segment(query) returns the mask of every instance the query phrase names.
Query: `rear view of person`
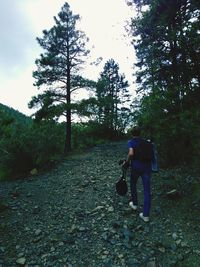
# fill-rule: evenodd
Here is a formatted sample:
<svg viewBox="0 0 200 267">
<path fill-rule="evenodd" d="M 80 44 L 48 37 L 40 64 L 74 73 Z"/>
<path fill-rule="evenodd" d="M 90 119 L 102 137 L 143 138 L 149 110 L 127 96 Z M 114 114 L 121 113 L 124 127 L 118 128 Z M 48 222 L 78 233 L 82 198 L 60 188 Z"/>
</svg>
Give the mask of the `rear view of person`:
<svg viewBox="0 0 200 267">
<path fill-rule="evenodd" d="M 125 167 L 129 165 L 131 166 L 130 188 L 131 190 L 131 200 L 129 204 L 133 210 L 137 210 L 138 206 L 137 187 L 137 182 L 139 177 L 143 178 L 142 179 L 144 195 L 143 212 L 139 214 L 140 218 L 145 222 L 148 222 L 149 220 L 151 205 L 151 188 L 150 184 L 151 176 L 151 171 L 152 173 L 151 167 L 153 155 L 153 148 L 152 143 L 140 137 L 141 131 L 139 127 L 134 127 L 132 130 L 132 139 L 128 141 L 128 154 L 127 159 L 124 163 Z"/>
</svg>

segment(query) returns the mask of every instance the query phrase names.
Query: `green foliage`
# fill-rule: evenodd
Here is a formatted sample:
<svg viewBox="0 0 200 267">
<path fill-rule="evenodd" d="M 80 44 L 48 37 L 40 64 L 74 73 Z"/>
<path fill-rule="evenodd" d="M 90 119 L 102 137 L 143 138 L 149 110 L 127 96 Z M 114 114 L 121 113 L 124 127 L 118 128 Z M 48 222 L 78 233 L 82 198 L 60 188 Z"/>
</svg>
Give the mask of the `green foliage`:
<svg viewBox="0 0 200 267">
<path fill-rule="evenodd" d="M 1 146 L 5 152 L 1 156 L 1 178 L 5 178 L 9 177 L 13 179 L 27 175 L 30 173 L 31 169 L 36 168 L 41 169 L 49 167 L 53 164 L 58 157 L 62 154 L 64 141 L 62 138 L 63 134 L 63 130 L 56 126 L 51 123 L 44 123 L 46 124 L 36 125 L 34 124 L 32 127 L 19 129 L 17 132 L 12 132 L 12 135 L 8 138 L 4 138 L 1 142 Z"/>
<path fill-rule="evenodd" d="M 198 31 L 200 24 L 199 17 L 200 11 L 200 7 L 197 1 L 183 1 L 163 0 L 143 1 L 133 0 L 138 9 L 138 17 L 132 20 L 130 26 L 130 32 L 133 37 L 133 43 L 135 48 L 138 61 L 136 64 L 136 72 L 138 87 L 138 93 L 140 93 L 140 105 L 135 106 L 135 112 L 134 116 L 136 120 L 143 128 L 146 135 L 153 136 L 157 144 L 166 164 L 175 164 L 198 161 L 200 155 L 198 151 L 200 146 L 199 136 L 200 130 L 199 112 L 200 66 L 200 55 L 199 48 L 200 40 Z M 146 5 L 148 5 L 145 10 L 142 8 Z"/>
<path fill-rule="evenodd" d="M 90 121 L 86 123 L 79 123 L 73 124 L 72 129 L 72 140 L 73 148 L 76 149 L 94 146 L 94 145 L 108 141 L 120 140 L 124 137 L 124 133 L 122 132 L 116 131 L 110 128 L 108 128 L 104 125 L 97 122 L 91 121 Z"/>
<path fill-rule="evenodd" d="M 31 156 L 33 160 L 33 167 L 40 168 L 45 167 L 43 166 L 48 167 L 55 163 L 63 153 L 64 137 L 64 130 L 63 126 L 55 122 L 51 121 L 52 122 L 44 122 L 37 124 L 37 123 L 30 129 L 26 139 L 25 140 L 31 152 Z"/>
<path fill-rule="evenodd" d="M 130 110 L 125 106 L 128 104 L 130 96 L 128 90 L 128 83 L 125 79 L 124 74 L 119 74 L 119 66 L 112 58 L 106 62 L 103 70 L 100 75 L 99 79 L 96 86 L 96 90 L 97 108 L 96 119 L 99 123 L 103 124 L 108 128 L 115 130 L 124 131 L 125 127 L 124 123 L 126 119 L 125 113 L 127 115 Z"/>
<path fill-rule="evenodd" d="M 1 117 L 0 122 L 0 130 L 1 128 L 0 137 L 0 180 L 10 179 L 11 180 L 16 179 L 30 175 L 30 171 L 33 169 L 41 170 L 50 168 L 52 166 L 61 159 L 63 154 L 65 123 L 59 123 L 53 120 L 36 122 L 38 121 L 33 121 L 22 114 L 20 114 L 16 111 L 12 110 L 12 115 L 6 115 L 11 113 L 5 112 L 0 110 Z M 74 150 L 84 149 L 109 140 L 118 140 L 123 137 L 123 133 L 119 132 L 93 121 L 90 121 L 86 123 L 78 123 L 72 124 L 72 145 Z M 28 123 L 22 123 L 23 119 L 30 122 Z M 6 107 L 7 112 L 10 108 Z M 21 119 L 18 121 L 18 116 Z"/>
<path fill-rule="evenodd" d="M 12 109 L 12 115 L 7 116 L 8 112 L 0 111 L 1 115 L 0 126 L 1 131 L 0 148 L 1 153 L 0 156 L 0 180 L 5 179 L 14 179 L 28 175 L 33 168 L 38 168 L 40 169 L 48 167 L 57 160 L 62 153 L 64 141 L 63 134 L 64 131 L 62 126 L 54 122 L 37 123 L 33 123 L 30 118 L 27 121 L 27 117 L 22 114 L 20 115 L 16 110 L 16 114 Z M 21 119 L 18 122 L 18 117 Z M 22 122 L 24 118 L 25 122 Z"/>
<path fill-rule="evenodd" d="M 77 103 L 73 104 L 73 109 L 76 110 L 76 114 L 81 117 L 85 117 L 91 121 L 95 124 L 95 128 L 100 126 L 110 131 L 109 135 L 112 136 L 114 132 L 123 132 L 129 123 L 130 119 L 129 97 L 130 97 L 128 90 L 128 83 L 125 79 L 124 75 L 119 73 L 119 66 L 113 59 L 109 59 L 106 63 L 98 81 L 95 85 L 93 83 L 95 95 L 87 99 L 83 99 Z"/>
<path fill-rule="evenodd" d="M 80 15 L 74 15 L 70 9 L 69 3 L 65 3 L 61 9 L 57 17 L 54 17 L 55 25 L 49 30 L 43 30 L 43 38 L 37 38 L 39 45 L 46 51 L 40 55 L 40 58 L 36 60 L 37 70 L 33 72 L 33 76 L 35 79 L 35 86 L 40 88 L 43 86 L 47 87 L 45 92 L 35 97 L 33 97 L 29 104 L 30 109 L 37 106 L 38 110 L 35 114 L 36 120 L 57 120 L 64 115 L 66 119 L 65 136 L 65 141 L 64 146 L 66 152 L 71 150 L 71 115 L 74 111 L 71 101 L 71 93 L 76 90 L 82 88 L 87 88 L 94 86 L 94 82 L 84 78 L 79 75 L 78 74 L 89 52 L 86 46 L 88 39 L 83 32 L 77 29 L 77 23 L 80 19 Z"/>
<path fill-rule="evenodd" d="M 32 119 L 29 117 L 16 110 L 12 108 L 7 106 L 0 103 L 0 120 L 1 126 L 7 125 L 14 120 L 13 118 L 19 122 L 20 124 L 27 125 L 27 126 L 31 124 L 32 123 Z M 1 127 L 0 132 L 2 129 Z"/>
</svg>

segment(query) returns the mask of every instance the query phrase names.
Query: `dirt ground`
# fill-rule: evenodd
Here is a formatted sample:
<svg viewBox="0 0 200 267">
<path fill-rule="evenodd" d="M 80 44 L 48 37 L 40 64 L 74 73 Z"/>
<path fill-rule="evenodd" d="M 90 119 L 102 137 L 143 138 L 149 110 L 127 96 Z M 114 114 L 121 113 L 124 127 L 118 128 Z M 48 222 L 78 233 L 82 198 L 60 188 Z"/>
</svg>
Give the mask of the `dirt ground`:
<svg viewBox="0 0 200 267">
<path fill-rule="evenodd" d="M 126 142 L 118 142 L 104 145 L 100 145 L 78 155 L 73 155 L 66 159 L 50 172 L 14 182 L 1 182 L 0 187 L 0 267 L 29 266 L 95 267 L 157 267 L 166 267 L 170 266 L 185 267 L 200 267 L 200 203 L 199 198 L 192 194 L 193 183 L 199 181 L 199 177 L 194 177 L 188 174 L 180 168 L 172 169 L 161 169 L 159 173 L 152 175 L 152 205 L 150 222 L 146 223 L 141 220 L 138 215 L 142 211 L 143 197 L 142 185 L 140 179 L 138 185 L 140 206 L 138 211 L 134 212 L 128 205 L 130 198 L 130 190 L 125 197 L 118 196 L 115 189 L 115 184 L 122 174 L 118 161 L 126 157 Z"/>
</svg>

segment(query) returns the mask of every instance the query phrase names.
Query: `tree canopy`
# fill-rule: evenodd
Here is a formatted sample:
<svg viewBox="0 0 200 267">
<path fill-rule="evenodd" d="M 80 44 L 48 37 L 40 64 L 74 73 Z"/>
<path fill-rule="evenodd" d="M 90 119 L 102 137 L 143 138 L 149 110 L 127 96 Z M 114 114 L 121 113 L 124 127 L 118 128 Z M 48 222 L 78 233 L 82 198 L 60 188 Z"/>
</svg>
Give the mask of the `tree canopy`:
<svg viewBox="0 0 200 267">
<path fill-rule="evenodd" d="M 198 1 L 188 0 L 183 0 L 169 1 L 165 0 L 141 1 L 136 0 L 132 2 L 136 5 L 138 12 L 137 17 L 132 19 L 130 26 L 130 33 L 132 36 L 132 43 L 136 51 L 137 59 L 136 66 L 137 70 L 135 74 L 137 78 L 137 91 L 141 98 L 141 108 L 137 111 L 139 123 L 144 126 L 149 133 L 157 137 L 160 143 L 164 143 L 163 147 L 168 158 L 173 161 L 184 160 L 191 156 L 191 151 L 195 151 L 194 143 L 198 140 L 191 142 L 191 135 L 193 139 L 199 131 L 199 121 L 198 117 L 199 111 L 199 107 L 198 103 L 200 98 L 199 90 L 200 82 L 200 65 L 200 49 L 199 51 L 200 35 L 199 29 L 200 23 L 200 9 Z M 187 156 L 184 152 L 183 146 L 188 151 Z M 172 151 L 171 143 L 175 144 Z M 178 154 L 174 153 L 175 149 Z"/>
</svg>

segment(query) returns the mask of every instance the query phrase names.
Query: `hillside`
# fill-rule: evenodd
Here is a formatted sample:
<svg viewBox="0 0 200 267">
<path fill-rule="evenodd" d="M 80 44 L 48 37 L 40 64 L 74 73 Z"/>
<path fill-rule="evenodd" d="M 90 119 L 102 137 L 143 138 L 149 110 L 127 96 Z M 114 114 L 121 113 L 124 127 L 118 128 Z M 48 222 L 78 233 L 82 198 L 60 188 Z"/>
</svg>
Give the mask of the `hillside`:
<svg viewBox="0 0 200 267">
<path fill-rule="evenodd" d="M 119 179 L 121 172 L 118 161 L 126 156 L 126 142 L 97 146 L 80 155 L 72 156 L 65 160 L 55 168 L 51 172 L 24 180 L 13 182 L 1 182 L 0 194 L 1 202 L 5 203 L 4 208 L 0 213 L 0 266 L 45 266 L 102 267 L 106 266 L 113 267 L 169 267 L 200 267 L 200 243 L 198 234 L 200 230 L 199 215 L 200 201 L 196 198 L 192 198 L 190 181 L 200 179 L 180 169 L 168 170 L 161 170 L 158 174 L 154 174 L 152 180 L 152 206 L 151 219 L 149 223 L 145 223 L 137 216 L 142 207 L 142 194 L 141 181 L 139 181 L 139 194 L 140 207 L 138 212 L 133 212 L 128 205 L 129 195 L 122 197 L 118 196 L 115 191 L 115 182 Z M 167 194 L 173 189 L 177 190 L 175 194 Z M 175 182 L 181 178 L 181 184 Z"/>
<path fill-rule="evenodd" d="M 0 103 L 0 112 L 1 112 L 9 117 L 14 118 L 15 122 L 17 122 L 21 124 L 30 124 L 32 121 L 32 119 L 24 114 L 20 112 L 19 111 L 5 105 Z"/>
</svg>

